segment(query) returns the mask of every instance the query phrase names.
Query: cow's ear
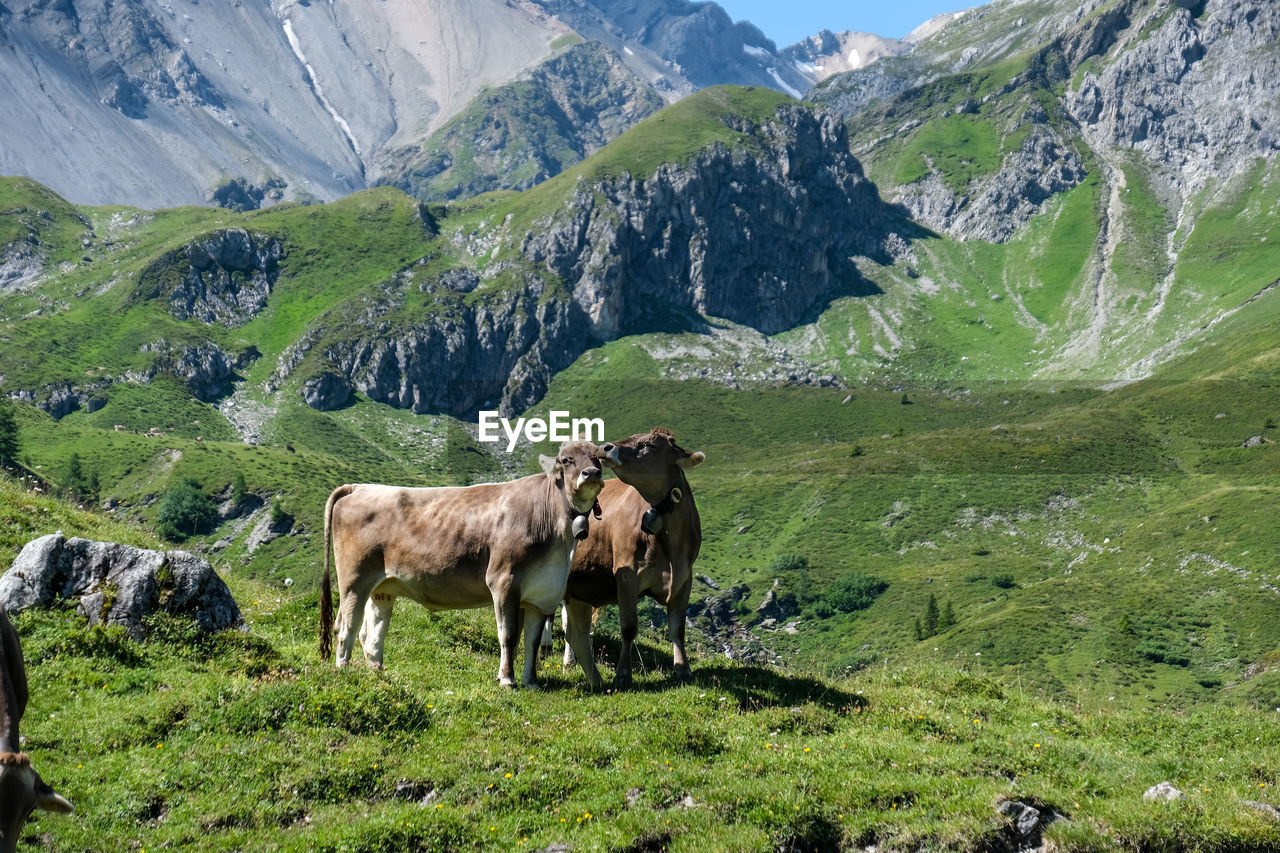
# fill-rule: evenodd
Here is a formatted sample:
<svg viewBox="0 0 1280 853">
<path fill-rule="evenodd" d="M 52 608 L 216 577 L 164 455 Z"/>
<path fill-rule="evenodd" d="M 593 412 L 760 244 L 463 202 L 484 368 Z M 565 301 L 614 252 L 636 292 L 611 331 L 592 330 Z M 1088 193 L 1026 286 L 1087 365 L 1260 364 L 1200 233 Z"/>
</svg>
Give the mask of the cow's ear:
<svg viewBox="0 0 1280 853">
<path fill-rule="evenodd" d="M 705 453 L 701 452 L 693 452 L 687 456 L 679 458 L 678 464 L 682 468 L 687 469 L 695 467 L 700 464 L 705 460 Z"/>
<path fill-rule="evenodd" d="M 551 457 L 544 455 L 539 455 L 539 463 L 544 473 L 551 474 L 553 473 L 557 466 L 557 460 L 555 457 Z"/>
</svg>

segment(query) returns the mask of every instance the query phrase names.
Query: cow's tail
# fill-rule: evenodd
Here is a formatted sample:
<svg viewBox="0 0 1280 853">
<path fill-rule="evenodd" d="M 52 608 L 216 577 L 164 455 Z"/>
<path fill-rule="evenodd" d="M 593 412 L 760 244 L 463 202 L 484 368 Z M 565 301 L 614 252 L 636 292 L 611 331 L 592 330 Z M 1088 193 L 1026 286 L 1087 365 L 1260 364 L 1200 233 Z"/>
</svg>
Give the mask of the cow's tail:
<svg viewBox="0 0 1280 853">
<path fill-rule="evenodd" d="M 324 544 L 323 571 L 319 607 L 319 648 L 322 659 L 326 659 L 332 654 L 332 636 L 334 619 L 331 588 L 330 555 L 332 540 L 332 514 L 335 503 L 341 498 L 349 494 L 354 487 L 350 485 L 339 486 L 332 492 L 327 501 L 324 514 Z"/>
</svg>

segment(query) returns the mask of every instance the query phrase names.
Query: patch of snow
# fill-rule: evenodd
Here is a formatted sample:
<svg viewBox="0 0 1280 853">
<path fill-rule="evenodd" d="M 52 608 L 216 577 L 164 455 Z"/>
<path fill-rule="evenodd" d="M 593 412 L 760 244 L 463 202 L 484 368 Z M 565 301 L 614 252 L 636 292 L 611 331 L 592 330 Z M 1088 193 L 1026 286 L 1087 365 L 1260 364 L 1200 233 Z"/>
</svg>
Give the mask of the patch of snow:
<svg viewBox="0 0 1280 853">
<path fill-rule="evenodd" d="M 855 48 L 850 50 L 848 58 L 848 62 L 851 69 L 857 69 L 862 67 L 863 63 L 859 51 Z"/>
<path fill-rule="evenodd" d="M 628 55 L 633 56 L 635 55 L 633 51 L 628 47 L 624 45 L 623 48 L 624 52 Z"/>
<path fill-rule="evenodd" d="M 766 70 L 783 91 L 795 98 L 799 99 L 802 98 L 802 93 L 786 83 L 780 76 L 775 67 L 770 67 Z"/>
<path fill-rule="evenodd" d="M 768 49 L 744 43 L 743 50 L 746 54 L 757 57 L 764 57 L 772 55 Z"/>
<path fill-rule="evenodd" d="M 290 45 L 295 55 L 306 70 L 310 84 L 316 97 L 324 108 L 328 111 L 347 138 L 353 150 L 357 156 L 362 156 L 360 147 L 349 125 L 333 106 L 324 94 L 313 67 L 307 60 L 296 35 L 293 30 L 291 21 L 287 17 L 283 22 L 283 28 Z"/>
</svg>

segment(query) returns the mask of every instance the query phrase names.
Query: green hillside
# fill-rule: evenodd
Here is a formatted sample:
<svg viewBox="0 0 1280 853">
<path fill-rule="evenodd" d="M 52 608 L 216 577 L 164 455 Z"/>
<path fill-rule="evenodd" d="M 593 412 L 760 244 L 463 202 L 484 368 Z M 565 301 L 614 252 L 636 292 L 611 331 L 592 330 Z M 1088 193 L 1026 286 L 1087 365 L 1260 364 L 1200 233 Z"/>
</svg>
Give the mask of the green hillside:
<svg viewBox="0 0 1280 853">
<path fill-rule="evenodd" d="M 671 662 L 659 644 L 645 639 L 635 691 L 590 694 L 576 674 L 545 663 L 542 691 L 505 691 L 492 682 L 496 643 L 487 612 L 427 614 L 403 605 L 391 629 L 387 672 L 335 669 L 314 659 L 314 595 L 232 570 L 226 575 L 250 628 L 202 639 L 175 618 L 152 619 L 150 640 L 134 643 L 119 629 L 88 628 L 69 611 L 17 615 L 33 692 L 23 727 L 27 749 L 46 780 L 77 806 L 74 816 L 36 815 L 22 837 L 35 850 L 192 848 L 206 850 L 542 849 L 557 842 L 578 849 L 849 849 L 997 849 L 1018 839 L 996 806 L 1009 799 L 1047 815 L 1042 838 L 1056 849 L 1268 850 L 1277 843 L 1276 827 L 1264 808 L 1280 778 L 1272 744 L 1273 709 L 1215 708 L 1174 713 L 1121 701 L 1060 699 L 1001 678 L 982 659 L 873 667 L 834 679 L 716 659 L 699 660 L 692 685 L 671 686 L 660 669 Z M 4 479 L 0 485 L 0 547 L 15 549 L 29 531 L 51 521 L 68 533 L 150 543 L 148 538 L 46 498 L 34 498 Z M 1169 780 L 1186 794 L 1176 803 L 1144 803 L 1143 790 Z M 600 629 L 602 653 L 616 654 L 617 637 Z"/>
</svg>

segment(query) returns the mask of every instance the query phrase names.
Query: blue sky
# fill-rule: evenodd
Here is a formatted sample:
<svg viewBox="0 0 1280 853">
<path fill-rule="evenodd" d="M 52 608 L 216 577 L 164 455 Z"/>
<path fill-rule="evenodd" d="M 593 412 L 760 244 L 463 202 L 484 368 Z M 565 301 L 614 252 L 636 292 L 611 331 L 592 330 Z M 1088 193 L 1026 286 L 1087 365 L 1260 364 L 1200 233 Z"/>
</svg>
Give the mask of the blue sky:
<svg viewBox="0 0 1280 853">
<path fill-rule="evenodd" d="M 826 28 L 834 31 L 855 30 L 891 37 L 901 37 L 934 15 L 944 12 L 958 11 L 978 4 L 984 0 L 845 0 L 841 2 L 834 0 L 716 0 L 735 21 L 748 20 L 757 26 L 781 48 Z"/>
</svg>

